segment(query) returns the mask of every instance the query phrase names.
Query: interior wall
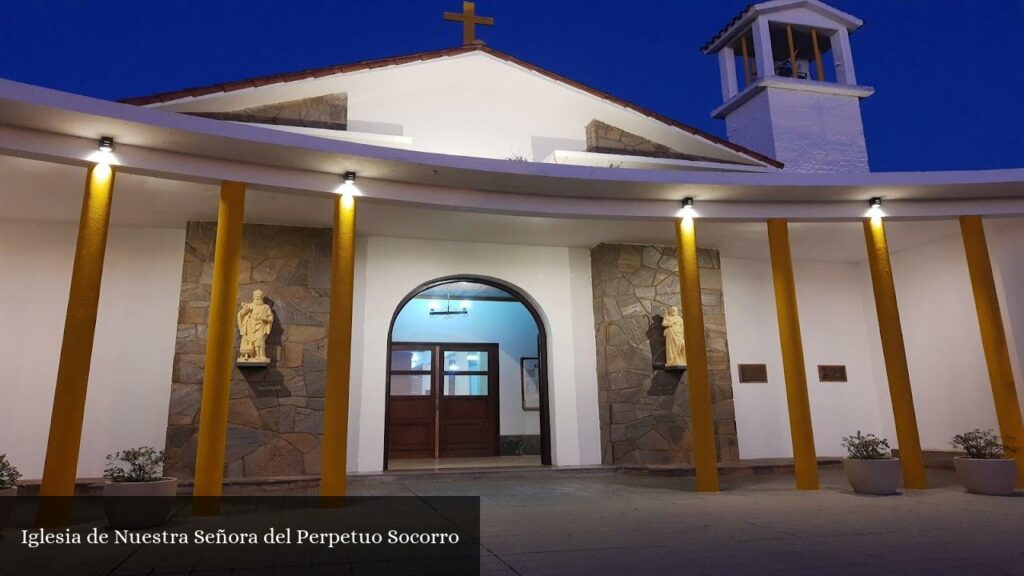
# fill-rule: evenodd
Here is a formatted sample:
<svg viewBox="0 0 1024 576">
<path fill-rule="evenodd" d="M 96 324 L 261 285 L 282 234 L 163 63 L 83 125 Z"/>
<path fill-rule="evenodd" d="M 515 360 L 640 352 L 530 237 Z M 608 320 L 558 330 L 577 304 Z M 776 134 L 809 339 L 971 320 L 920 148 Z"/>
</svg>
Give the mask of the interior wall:
<svg viewBox="0 0 1024 576">
<path fill-rule="evenodd" d="M 528 310 L 520 302 L 484 301 L 472 301 L 468 316 L 429 316 L 430 299 L 413 299 L 399 312 L 392 334 L 392 342 L 498 343 L 499 357 L 499 391 L 500 435 L 536 435 L 540 433 L 539 412 L 522 410 L 520 360 L 524 357 L 537 357 L 537 326 Z"/>
<path fill-rule="evenodd" d="M 868 332 L 865 326 L 860 287 L 864 270 L 852 263 L 805 261 L 796 260 L 794 269 L 815 445 L 818 456 L 840 456 L 845 454 L 840 439 L 859 430 L 878 433 L 881 428 Z M 734 385 L 736 419 L 740 458 L 792 457 L 792 449 L 770 260 L 766 259 L 728 258 L 723 253 L 722 266 L 724 298 L 728 313 L 726 317 Z M 736 365 L 745 363 L 767 365 L 768 383 L 740 383 Z M 841 364 L 847 367 L 848 383 L 819 382 L 817 367 L 821 364 Z"/>
<path fill-rule="evenodd" d="M 144 445 L 164 449 L 185 230 L 179 229 L 111 227 L 104 267 L 78 471 L 78 477 L 101 477 L 107 453 Z M 0 221 L 0 269 L 6 270 L 5 282 L 0 283 L 0 302 L 4 302 L 4 329 L 0 331 L 0 362 L 5 368 L 0 388 L 0 448 L 27 479 L 40 479 L 43 468 L 78 225 Z"/>
<path fill-rule="evenodd" d="M 357 471 L 377 471 L 383 468 L 386 362 L 389 319 L 404 297 L 423 283 L 445 276 L 479 276 L 503 281 L 517 288 L 531 301 L 543 318 L 548 332 L 549 386 L 552 433 L 552 458 L 555 465 L 597 464 L 599 460 L 596 402 L 592 402 L 596 387 L 596 369 L 590 358 L 576 357 L 576 340 L 583 331 L 587 346 L 593 347 L 594 333 L 574 325 L 573 309 L 593 306 L 589 285 L 582 291 L 572 280 L 573 274 L 585 273 L 569 248 L 429 241 L 369 236 L 366 240 L 365 262 L 357 265 L 357 284 L 363 287 L 364 314 L 355 318 L 353 339 L 363 351 L 361 374 L 354 375 L 353 381 L 351 422 L 358 422 L 360 427 L 357 444 L 350 443 L 350 469 Z"/>
</svg>

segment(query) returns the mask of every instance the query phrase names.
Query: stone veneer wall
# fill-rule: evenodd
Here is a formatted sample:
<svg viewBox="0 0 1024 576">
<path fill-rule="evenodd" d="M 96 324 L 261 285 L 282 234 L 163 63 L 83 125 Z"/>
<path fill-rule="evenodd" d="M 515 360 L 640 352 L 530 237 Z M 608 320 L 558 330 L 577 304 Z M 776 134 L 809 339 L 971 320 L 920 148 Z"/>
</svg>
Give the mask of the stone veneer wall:
<svg viewBox="0 0 1024 576">
<path fill-rule="evenodd" d="M 210 118 L 231 121 L 270 124 L 338 130 L 347 130 L 347 93 L 340 93 L 245 108 L 228 112 L 190 112 L 189 114 Z"/>
<path fill-rule="evenodd" d="M 250 300 L 253 290 L 263 290 L 276 318 L 266 346 L 272 362 L 268 368 L 233 369 L 225 475 L 230 478 L 319 474 L 326 361 L 325 354 L 328 311 L 331 229 L 259 225 L 245 225 L 239 275 L 239 300 Z M 216 222 L 190 222 L 187 231 L 166 446 L 167 474 L 184 478 L 193 478 L 206 342 Z"/>
<path fill-rule="evenodd" d="M 689 397 L 686 373 L 654 369 L 648 333 L 662 329 L 651 325 L 651 319 L 668 307 L 681 305 L 676 250 L 670 247 L 602 244 L 592 249 L 592 276 L 595 312 L 602 462 L 606 464 L 629 465 L 689 464 L 692 460 Z M 700 249 L 698 254 L 701 279 L 701 290 L 714 410 L 716 443 L 720 462 L 739 459 L 727 341 L 719 256 L 716 250 Z"/>
<path fill-rule="evenodd" d="M 711 160 L 696 155 L 686 154 L 664 145 L 605 123 L 595 119 L 585 127 L 587 151 L 608 154 L 621 154 L 637 156 L 686 160 Z"/>
</svg>

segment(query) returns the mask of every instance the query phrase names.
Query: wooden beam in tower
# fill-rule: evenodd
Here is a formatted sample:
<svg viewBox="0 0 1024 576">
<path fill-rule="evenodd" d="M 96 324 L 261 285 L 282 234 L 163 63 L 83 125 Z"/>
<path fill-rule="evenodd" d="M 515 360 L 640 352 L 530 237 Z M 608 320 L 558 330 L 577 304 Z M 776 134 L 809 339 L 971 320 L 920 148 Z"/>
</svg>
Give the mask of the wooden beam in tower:
<svg viewBox="0 0 1024 576">
<path fill-rule="evenodd" d="M 822 59 L 822 53 L 821 53 L 816 29 L 812 28 L 811 32 L 813 49 L 816 66 L 817 76 L 817 80 L 821 81 L 825 81 L 824 70 Z"/>
</svg>

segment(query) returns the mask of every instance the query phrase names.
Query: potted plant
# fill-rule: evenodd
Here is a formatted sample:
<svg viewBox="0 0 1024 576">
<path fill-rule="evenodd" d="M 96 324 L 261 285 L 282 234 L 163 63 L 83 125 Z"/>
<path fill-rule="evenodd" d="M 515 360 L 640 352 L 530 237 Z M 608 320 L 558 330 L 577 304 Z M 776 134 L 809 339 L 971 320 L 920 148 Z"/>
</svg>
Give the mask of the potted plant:
<svg viewBox="0 0 1024 576">
<path fill-rule="evenodd" d="M 7 460 L 6 454 L 0 454 L 0 530 L 7 526 L 14 506 L 14 500 L 10 498 L 5 498 L 16 496 L 18 492 L 17 482 L 21 475 L 19 471 Z"/>
<path fill-rule="evenodd" d="M 955 447 L 959 448 L 966 452 L 966 456 L 954 458 L 954 463 L 959 477 L 968 492 L 987 495 L 1013 495 L 1017 480 L 1017 465 L 1013 459 L 1006 456 L 1012 449 L 1002 443 L 992 430 L 975 430 L 954 436 L 951 443 Z"/>
<path fill-rule="evenodd" d="M 103 490 L 105 509 L 110 525 L 115 528 L 143 528 L 161 525 L 167 521 L 177 490 L 177 478 L 162 477 L 164 453 L 150 447 L 142 447 L 121 451 L 107 457 L 104 475 L 107 480 Z"/>
<path fill-rule="evenodd" d="M 843 466 L 849 482 L 855 492 L 863 494 L 882 495 L 898 494 L 901 475 L 899 459 L 892 456 L 890 447 L 887 440 L 871 434 L 864 435 L 859 431 L 853 436 L 844 437 L 842 444 L 848 451 L 848 457 L 843 460 Z"/>
</svg>

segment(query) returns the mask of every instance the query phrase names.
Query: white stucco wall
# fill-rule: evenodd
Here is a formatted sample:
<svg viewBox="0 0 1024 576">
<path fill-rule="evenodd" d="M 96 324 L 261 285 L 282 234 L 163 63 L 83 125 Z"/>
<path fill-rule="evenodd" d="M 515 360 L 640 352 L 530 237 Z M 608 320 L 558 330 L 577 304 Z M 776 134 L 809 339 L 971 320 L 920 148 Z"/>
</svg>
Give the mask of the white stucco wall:
<svg viewBox="0 0 1024 576">
<path fill-rule="evenodd" d="M 767 88 L 726 116 L 727 133 L 731 141 L 768 155 L 784 163 L 786 172 L 868 172 L 869 167 L 865 136 L 858 97 L 778 88 Z"/>
<path fill-rule="evenodd" d="M 927 450 L 950 450 L 949 440 L 954 434 L 975 428 L 998 428 L 958 222 L 951 220 L 929 224 L 942 229 L 944 238 L 893 252 L 891 258 L 922 447 Z M 898 448 L 869 272 L 866 262 L 824 262 L 796 260 L 794 264 L 815 440 L 819 456 L 843 455 L 840 438 L 858 429 L 882 435 Z M 731 258 L 723 252 L 722 267 L 740 454 L 742 458 L 792 456 L 770 263 L 767 258 Z M 1021 366 L 1024 317 L 1024 220 L 986 221 L 986 229 L 1020 398 L 1024 400 Z M 766 363 L 768 368 L 769 384 L 740 384 L 735 368 L 738 363 Z M 850 381 L 844 385 L 817 382 L 817 364 L 846 364 Z M 900 222 L 886 224 L 891 238 L 899 234 Z"/>
<path fill-rule="evenodd" d="M 1024 217 L 996 221 L 992 220 L 986 221 L 986 229 L 998 292 L 1011 355 L 1019 398 L 1024 402 L 1024 257 Z"/>
<path fill-rule="evenodd" d="M 592 351 L 595 343 L 592 317 L 588 320 L 579 318 L 584 308 L 593 308 L 590 283 L 577 280 L 590 272 L 582 268 L 584 259 L 567 248 L 428 241 L 380 237 L 365 238 L 365 252 L 360 251 L 357 266 L 357 297 L 363 304 L 363 314 L 356 314 L 353 337 L 356 347 L 362 351 L 362 360 L 353 365 L 351 421 L 359 433 L 350 437 L 349 464 L 353 471 L 377 471 L 383 468 L 386 360 L 389 321 L 402 299 L 422 283 L 444 276 L 463 275 L 493 278 L 514 286 L 530 299 L 544 318 L 548 332 L 549 387 L 552 434 L 552 458 L 555 465 L 599 464 L 599 434 L 597 425 L 596 366 L 591 355 L 581 351 L 584 344 Z"/>
<path fill-rule="evenodd" d="M 870 352 L 859 290 L 862 272 L 856 264 L 827 262 L 794 261 L 794 269 L 816 452 L 820 456 L 839 456 L 845 453 L 840 439 L 859 430 L 878 432 L 881 428 Z M 740 458 L 792 457 L 792 449 L 771 269 L 769 259 L 738 259 L 722 255 L 722 272 Z M 764 363 L 768 369 L 768 383 L 739 383 L 736 365 L 741 363 Z M 849 382 L 844 383 L 823 383 L 818 381 L 818 364 L 843 364 L 847 366 Z"/>
<path fill-rule="evenodd" d="M 539 412 L 535 410 L 525 411 L 522 407 L 521 376 L 521 357 L 537 357 L 537 326 L 526 307 L 517 302 L 473 301 L 468 315 L 448 317 L 429 316 L 429 300 L 415 299 L 410 301 L 397 317 L 392 337 L 394 342 L 430 342 L 493 343 L 498 345 L 498 394 L 500 435 L 535 435 L 540 433 Z"/>
<path fill-rule="evenodd" d="M 741 145 L 774 158 L 776 153 L 772 122 L 770 120 L 771 111 L 768 92 L 762 91 L 734 110 L 725 119 L 727 136 L 730 141 Z M 786 169 L 791 169 L 787 162 Z"/>
<path fill-rule="evenodd" d="M 264 86 L 255 90 L 244 90 L 167 104 L 165 108 L 176 111 L 230 111 L 252 106 L 344 92 L 348 94 L 348 127 L 350 131 L 405 137 L 412 140 L 404 146 L 417 150 L 476 157 L 505 158 L 521 154 L 539 163 L 555 150 L 585 151 L 585 127 L 594 118 L 687 153 L 751 164 L 756 162 L 722 146 L 519 66 L 478 51 L 457 56 L 326 77 Z M 393 145 L 389 140 L 380 144 Z"/>
<path fill-rule="evenodd" d="M 954 220 L 934 224 L 948 229 L 949 235 L 946 239 L 892 253 L 891 257 L 921 442 L 924 449 L 949 450 L 951 436 L 975 428 L 998 428 L 964 251 L 958 225 Z M 989 221 L 986 226 L 1007 335 L 1010 340 L 1019 398 L 1024 398 L 1019 359 L 1020 349 L 1013 344 L 1019 341 L 1019 307 L 1024 295 L 1020 278 L 1024 277 L 1024 265 L 1020 261 L 1024 227 L 993 227 Z M 877 359 L 879 410 L 892 414 L 875 324 L 873 328 Z M 894 440 L 895 431 L 891 416 L 884 419 L 887 435 Z M 870 299 L 870 280 L 862 290 Z M 873 301 L 869 299 L 870 317 L 874 322 Z M 890 230 L 900 225 L 896 222 L 888 225 Z"/>
<path fill-rule="evenodd" d="M 184 229 L 134 228 L 111 227 L 105 261 L 78 470 L 78 477 L 101 477 L 105 455 L 121 449 L 146 445 L 164 448 L 184 245 Z M 44 460 L 77 231 L 77 225 L 2 221 L 0 225 L 0 268 L 6 273 L 0 286 L 0 300 L 3 304 L 4 327 L 0 332 L 0 364 L 5 367 L 0 389 L 0 453 L 6 453 L 26 479 L 41 478 Z"/>
</svg>

